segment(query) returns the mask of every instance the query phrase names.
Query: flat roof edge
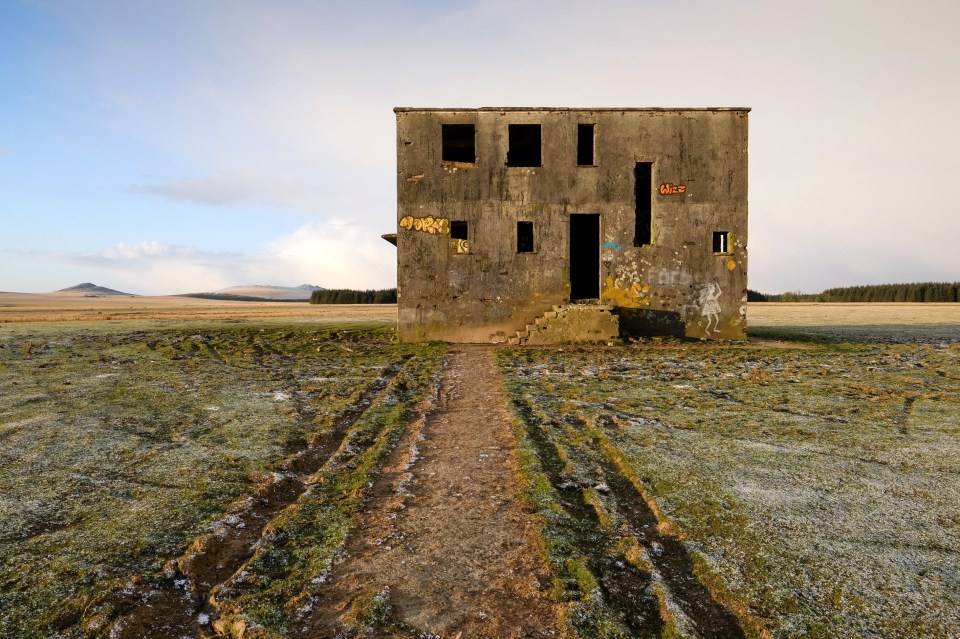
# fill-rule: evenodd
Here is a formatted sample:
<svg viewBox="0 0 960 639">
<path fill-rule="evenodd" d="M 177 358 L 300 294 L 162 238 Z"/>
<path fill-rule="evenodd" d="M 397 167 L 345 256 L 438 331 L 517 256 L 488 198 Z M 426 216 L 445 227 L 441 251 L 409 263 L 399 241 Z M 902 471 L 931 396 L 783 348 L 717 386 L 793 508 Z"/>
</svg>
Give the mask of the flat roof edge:
<svg viewBox="0 0 960 639">
<path fill-rule="evenodd" d="M 394 107 L 394 113 L 419 112 L 575 112 L 579 111 L 600 112 L 711 112 L 718 111 L 747 112 L 751 111 L 751 107 L 484 107 L 442 108 Z"/>
</svg>

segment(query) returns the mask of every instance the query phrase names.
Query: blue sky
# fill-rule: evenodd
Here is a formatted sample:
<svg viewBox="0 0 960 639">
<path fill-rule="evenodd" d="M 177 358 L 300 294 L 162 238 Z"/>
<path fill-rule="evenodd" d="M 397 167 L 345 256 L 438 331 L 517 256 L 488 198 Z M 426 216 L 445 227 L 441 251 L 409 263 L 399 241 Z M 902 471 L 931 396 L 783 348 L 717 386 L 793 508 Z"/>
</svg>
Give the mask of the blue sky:
<svg viewBox="0 0 960 639">
<path fill-rule="evenodd" d="M 0 291 L 46 292 L 86 281 L 141 294 L 170 294 L 252 283 L 386 288 L 395 284 L 394 248 L 378 237 L 395 229 L 395 106 L 750 106 L 750 288 L 770 292 L 898 281 L 960 280 L 960 208 L 951 191 L 960 172 L 960 128 L 955 113 L 960 96 L 959 4 L 939 1 L 770 1 L 584 2 L 555 1 L 397 2 L 0 0 Z"/>
</svg>

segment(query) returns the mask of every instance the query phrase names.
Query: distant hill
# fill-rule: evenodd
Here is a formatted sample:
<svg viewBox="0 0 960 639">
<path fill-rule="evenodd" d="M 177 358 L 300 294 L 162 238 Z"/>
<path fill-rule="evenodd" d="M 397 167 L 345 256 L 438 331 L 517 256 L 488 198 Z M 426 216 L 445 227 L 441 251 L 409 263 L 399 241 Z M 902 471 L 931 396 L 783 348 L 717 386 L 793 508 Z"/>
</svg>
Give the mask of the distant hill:
<svg viewBox="0 0 960 639">
<path fill-rule="evenodd" d="M 324 290 L 323 287 L 307 284 L 294 287 L 288 287 L 268 285 L 248 285 L 234 286 L 210 292 L 186 294 L 187 296 L 214 299 L 252 301 L 262 300 L 275 301 L 309 301 L 312 293 L 318 290 Z"/>
<path fill-rule="evenodd" d="M 85 282 L 71 287 L 58 290 L 53 292 L 54 295 L 91 297 L 112 296 L 133 296 L 135 294 L 127 293 Z"/>
</svg>

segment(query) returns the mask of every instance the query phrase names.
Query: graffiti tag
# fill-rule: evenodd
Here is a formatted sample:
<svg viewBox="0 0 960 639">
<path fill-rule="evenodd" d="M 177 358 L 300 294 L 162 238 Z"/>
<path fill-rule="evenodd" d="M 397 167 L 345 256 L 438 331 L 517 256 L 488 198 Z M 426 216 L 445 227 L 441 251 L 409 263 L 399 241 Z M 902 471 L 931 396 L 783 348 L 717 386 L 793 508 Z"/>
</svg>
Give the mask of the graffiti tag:
<svg viewBox="0 0 960 639">
<path fill-rule="evenodd" d="M 667 195 L 676 194 L 680 194 L 684 193 L 686 189 L 686 185 L 677 185 L 670 183 L 662 183 L 659 188 L 660 194 Z"/>
<path fill-rule="evenodd" d="M 686 285 L 692 283 L 693 279 L 691 274 L 687 272 L 677 270 L 659 269 L 651 269 L 648 271 L 649 277 L 649 281 L 654 284 L 663 285 Z"/>
<path fill-rule="evenodd" d="M 405 229 L 426 232 L 430 234 L 449 234 L 450 230 L 449 220 L 445 218 L 435 218 L 431 216 L 420 218 L 414 218 L 413 216 L 407 215 L 400 220 L 399 226 Z"/>
<path fill-rule="evenodd" d="M 464 239 L 450 239 L 450 249 L 452 253 L 459 254 L 469 254 L 470 252 L 468 241 Z"/>
</svg>

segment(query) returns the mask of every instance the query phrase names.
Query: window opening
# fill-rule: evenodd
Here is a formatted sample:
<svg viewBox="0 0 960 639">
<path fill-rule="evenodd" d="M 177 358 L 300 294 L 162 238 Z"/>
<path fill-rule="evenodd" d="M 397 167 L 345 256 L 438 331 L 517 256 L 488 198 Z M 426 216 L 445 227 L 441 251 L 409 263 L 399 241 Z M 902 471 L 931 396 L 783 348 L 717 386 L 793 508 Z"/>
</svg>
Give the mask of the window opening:
<svg viewBox="0 0 960 639">
<path fill-rule="evenodd" d="M 729 253 L 728 244 L 728 232 L 724 231 L 713 231 L 713 252 L 718 253 L 725 254 Z"/>
<path fill-rule="evenodd" d="M 475 131 L 474 124 L 442 124 L 442 161 L 469 163 L 475 163 L 476 159 L 475 150 Z"/>
<path fill-rule="evenodd" d="M 638 162 L 635 166 L 634 176 L 635 180 L 635 230 L 634 247 L 652 244 L 652 206 L 653 202 L 652 173 L 653 162 Z"/>
<path fill-rule="evenodd" d="M 449 246 L 451 254 L 471 254 L 470 247 L 468 240 L 468 223 L 465 221 L 450 221 L 450 233 Z"/>
<path fill-rule="evenodd" d="M 468 240 L 468 223 L 465 221 L 450 221 L 450 238 L 455 239 Z"/>
<path fill-rule="evenodd" d="M 538 167 L 542 165 L 541 158 L 541 124 L 509 124 L 508 129 L 508 142 L 507 165 L 514 167 Z"/>
<path fill-rule="evenodd" d="M 517 253 L 532 253 L 534 250 L 534 244 L 533 221 L 517 221 Z"/>
<path fill-rule="evenodd" d="M 595 163 L 595 124 L 578 124 L 577 133 L 577 164 L 580 166 L 593 166 Z"/>
</svg>

